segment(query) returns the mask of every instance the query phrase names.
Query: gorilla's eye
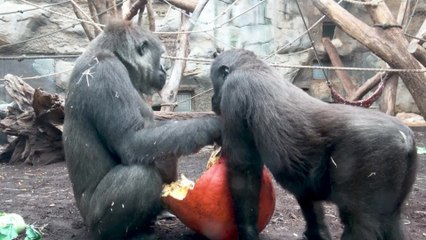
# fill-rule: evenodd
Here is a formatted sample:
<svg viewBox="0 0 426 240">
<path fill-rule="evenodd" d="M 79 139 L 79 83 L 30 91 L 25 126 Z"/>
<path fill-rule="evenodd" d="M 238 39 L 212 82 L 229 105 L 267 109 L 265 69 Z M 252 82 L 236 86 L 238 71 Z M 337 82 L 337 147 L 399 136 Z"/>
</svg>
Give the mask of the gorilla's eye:
<svg viewBox="0 0 426 240">
<path fill-rule="evenodd" d="M 143 56 L 146 52 L 147 47 L 147 43 L 145 40 L 142 44 L 137 46 L 136 49 L 137 53 L 141 56 Z"/>
<path fill-rule="evenodd" d="M 229 68 L 225 66 L 220 67 L 222 68 L 222 78 L 224 78 L 224 79 L 228 76 L 229 72 Z"/>
</svg>

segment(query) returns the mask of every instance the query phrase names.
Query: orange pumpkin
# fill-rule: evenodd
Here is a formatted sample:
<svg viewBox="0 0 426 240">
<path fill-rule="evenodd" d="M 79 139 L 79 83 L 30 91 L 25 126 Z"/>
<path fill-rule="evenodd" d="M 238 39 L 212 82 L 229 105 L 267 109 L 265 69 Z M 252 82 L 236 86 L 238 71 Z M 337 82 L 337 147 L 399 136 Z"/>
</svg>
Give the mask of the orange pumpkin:
<svg viewBox="0 0 426 240">
<path fill-rule="evenodd" d="M 197 180 L 193 189 L 188 191 L 186 197 L 182 200 L 178 200 L 170 196 L 163 197 L 162 199 L 172 213 L 174 213 L 183 223 L 194 231 L 212 240 L 218 240 L 237 239 L 237 231 L 229 188 L 227 184 L 227 180 L 225 160 L 222 157 L 215 163 Z M 259 208 L 259 214 L 257 226 L 260 233 L 271 219 L 275 206 L 275 194 L 270 175 L 264 167 L 261 185 Z"/>
</svg>

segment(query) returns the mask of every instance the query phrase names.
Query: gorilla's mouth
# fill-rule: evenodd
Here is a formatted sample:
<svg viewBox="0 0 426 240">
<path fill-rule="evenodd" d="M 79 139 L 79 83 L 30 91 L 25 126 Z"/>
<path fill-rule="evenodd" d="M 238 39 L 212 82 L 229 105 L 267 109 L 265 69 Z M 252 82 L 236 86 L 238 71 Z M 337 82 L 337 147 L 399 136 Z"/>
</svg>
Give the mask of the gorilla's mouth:
<svg viewBox="0 0 426 240">
<path fill-rule="evenodd" d="M 165 85 L 166 81 L 165 77 L 158 80 L 158 81 L 154 83 L 152 87 L 153 87 L 154 92 L 159 91 L 161 91 Z"/>
</svg>

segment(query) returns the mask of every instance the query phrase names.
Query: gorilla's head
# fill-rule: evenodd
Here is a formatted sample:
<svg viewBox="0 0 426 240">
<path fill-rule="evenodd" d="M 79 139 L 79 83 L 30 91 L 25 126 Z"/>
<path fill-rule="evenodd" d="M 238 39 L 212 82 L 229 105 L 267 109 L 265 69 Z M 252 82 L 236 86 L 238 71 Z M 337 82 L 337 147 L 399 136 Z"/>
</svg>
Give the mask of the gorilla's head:
<svg viewBox="0 0 426 240">
<path fill-rule="evenodd" d="M 225 83 L 226 79 L 237 70 L 242 70 L 240 66 L 249 66 L 248 62 L 256 64 L 252 61 L 258 60 L 256 56 L 253 52 L 247 50 L 239 49 L 235 49 L 229 50 L 219 54 L 215 59 L 212 64 L 210 72 L 210 78 L 211 78 L 214 90 L 214 94 L 212 97 L 212 110 L 219 116 L 221 112 L 220 105 L 222 97 L 222 88 Z"/>
<path fill-rule="evenodd" d="M 158 37 L 139 26 L 134 26 L 129 22 L 118 20 L 113 20 L 107 25 L 103 34 L 98 38 L 98 47 L 109 50 L 115 54 L 125 66 L 129 72 L 129 76 L 135 88 L 142 93 L 149 94 L 162 89 L 166 80 L 166 73 L 160 62 L 160 56 L 164 53 L 165 49 Z M 128 44 L 122 44 L 126 42 Z"/>
</svg>

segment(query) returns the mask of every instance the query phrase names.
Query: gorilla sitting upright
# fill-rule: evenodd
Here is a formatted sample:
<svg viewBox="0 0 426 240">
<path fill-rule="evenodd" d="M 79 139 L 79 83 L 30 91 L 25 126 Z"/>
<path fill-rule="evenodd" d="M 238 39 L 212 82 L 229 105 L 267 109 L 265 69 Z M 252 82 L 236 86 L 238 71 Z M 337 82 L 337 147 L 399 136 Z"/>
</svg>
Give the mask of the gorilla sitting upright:
<svg viewBox="0 0 426 240">
<path fill-rule="evenodd" d="M 91 42 L 86 50 L 77 60 L 71 76 L 65 108 L 65 119 L 63 135 L 65 156 L 70 178 L 78 208 L 94 239 L 122 239 L 150 235 L 149 226 L 159 212 L 162 183 L 173 181 L 176 177 L 177 158 L 182 155 L 194 153 L 204 146 L 211 144 L 220 137 L 219 120 L 215 117 L 208 117 L 183 121 L 172 121 L 156 126 L 151 109 L 139 93 L 150 94 L 161 89 L 165 85 L 166 75 L 160 63 L 160 57 L 164 48 L 156 36 L 125 21 L 115 20 L 106 27 L 104 32 Z"/>
</svg>

